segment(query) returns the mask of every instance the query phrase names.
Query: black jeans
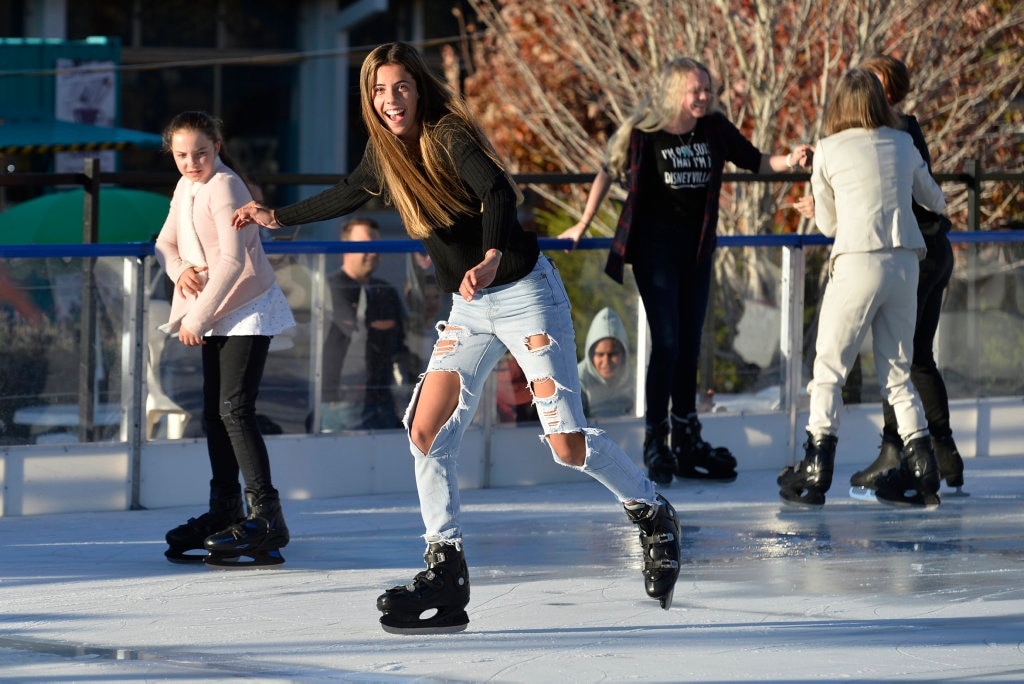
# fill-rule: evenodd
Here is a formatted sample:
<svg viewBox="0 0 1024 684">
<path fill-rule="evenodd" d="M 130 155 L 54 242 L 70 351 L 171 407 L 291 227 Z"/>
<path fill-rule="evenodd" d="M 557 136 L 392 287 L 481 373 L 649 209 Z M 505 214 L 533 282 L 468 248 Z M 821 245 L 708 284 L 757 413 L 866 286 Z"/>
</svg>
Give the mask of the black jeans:
<svg viewBox="0 0 1024 684">
<path fill-rule="evenodd" d="M 646 425 L 657 425 L 668 419 L 669 399 L 673 414 L 683 417 L 696 411 L 697 375 L 702 330 L 707 309 L 712 269 L 712 259 L 697 264 L 695 258 L 696 242 L 691 249 L 687 246 L 683 248 L 648 249 L 633 257 L 633 272 L 651 330 L 651 353 L 645 381 Z"/>
<path fill-rule="evenodd" d="M 212 474 L 212 482 L 215 486 L 236 487 L 240 469 L 247 490 L 259 495 L 276 493 L 272 484 L 268 452 L 256 420 L 256 402 L 271 340 L 270 336 L 211 336 L 204 338 L 205 343 L 202 347 L 204 408 L 204 415 Z"/>
<path fill-rule="evenodd" d="M 933 437 L 948 438 L 951 433 L 947 388 L 935 362 L 933 350 L 934 340 L 940 317 L 944 292 L 950 280 L 954 263 L 952 248 L 945 233 L 925 237 L 927 252 L 926 257 L 920 263 L 916 328 L 913 340 L 913 353 L 911 365 L 911 379 L 923 406 L 929 431 Z M 887 401 L 883 400 L 884 434 L 899 441 L 897 426 L 894 411 Z"/>
</svg>

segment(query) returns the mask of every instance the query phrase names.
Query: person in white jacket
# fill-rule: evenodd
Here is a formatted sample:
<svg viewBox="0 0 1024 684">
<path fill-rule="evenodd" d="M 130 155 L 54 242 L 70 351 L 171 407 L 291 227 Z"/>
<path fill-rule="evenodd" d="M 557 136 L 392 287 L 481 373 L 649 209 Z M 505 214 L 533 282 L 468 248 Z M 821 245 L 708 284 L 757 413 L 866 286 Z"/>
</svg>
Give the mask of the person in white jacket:
<svg viewBox="0 0 1024 684">
<path fill-rule="evenodd" d="M 945 207 L 945 199 L 908 133 L 896 129 L 898 123 L 877 77 L 866 69 L 853 69 L 839 81 L 827 110 L 824 129 L 827 136 L 818 142 L 813 158 L 812 183 L 817 227 L 822 233 L 835 239 L 829 264 L 830 277 L 821 306 L 812 381 L 809 385 L 810 407 L 804 458 L 794 467 L 787 467 L 778 477 L 783 502 L 822 506 L 832 479 L 843 386 L 868 330 L 872 332 L 874 357 L 883 395 L 894 409 L 905 450 L 899 467 L 878 477 L 876 495 L 879 501 L 929 507 L 938 505 L 939 473 L 921 403 L 911 383 L 909 357 L 916 320 L 916 293 L 920 259 L 925 255 L 925 243 L 912 209 L 912 201 L 938 213 Z"/>
</svg>

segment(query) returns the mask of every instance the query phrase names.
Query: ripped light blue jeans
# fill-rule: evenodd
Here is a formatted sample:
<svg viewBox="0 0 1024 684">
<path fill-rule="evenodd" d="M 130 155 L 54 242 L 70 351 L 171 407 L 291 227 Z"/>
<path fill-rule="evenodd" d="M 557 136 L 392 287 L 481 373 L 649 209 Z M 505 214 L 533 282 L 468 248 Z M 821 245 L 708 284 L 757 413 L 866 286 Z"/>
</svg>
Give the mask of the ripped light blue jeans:
<svg viewBox="0 0 1024 684">
<path fill-rule="evenodd" d="M 456 293 L 449 319 L 438 324 L 439 338 L 425 372 L 458 372 L 461 390 L 457 408 L 438 433 L 427 455 L 421 452 L 410 439 L 410 449 L 414 457 L 416 481 L 427 542 L 449 541 L 461 544 L 460 509 L 457 466 L 463 435 L 477 409 L 486 378 L 507 349 L 514 356 L 530 382 L 552 379 L 556 387 L 553 396 L 533 398 L 545 434 L 582 432 L 586 438 L 586 458 L 582 468 L 566 464 L 552 451 L 555 462 L 582 471 L 599 481 L 622 502 L 632 501 L 654 503 L 656 494 L 652 483 L 623 450 L 602 431 L 588 426 L 583 412 L 570 305 L 562 282 L 551 260 L 542 254 L 532 272 L 515 283 L 483 289 L 469 303 Z M 409 431 L 421 390 L 417 385 L 403 421 Z M 549 344 L 529 349 L 526 342 L 533 335 L 547 335 Z"/>
</svg>

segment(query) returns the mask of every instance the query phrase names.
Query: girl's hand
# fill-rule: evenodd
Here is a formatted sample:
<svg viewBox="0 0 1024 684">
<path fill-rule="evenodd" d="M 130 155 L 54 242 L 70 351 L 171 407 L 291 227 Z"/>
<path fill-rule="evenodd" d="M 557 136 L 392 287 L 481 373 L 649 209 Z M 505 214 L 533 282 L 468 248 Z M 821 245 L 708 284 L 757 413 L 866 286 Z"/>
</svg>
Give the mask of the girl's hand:
<svg viewBox="0 0 1024 684">
<path fill-rule="evenodd" d="M 582 236 L 588 228 L 588 222 L 581 221 L 576 224 L 557 236 L 560 239 L 569 239 L 573 240 L 573 246 L 569 249 L 565 250 L 567 253 L 573 251 L 578 245 L 578 243 Z"/>
<path fill-rule="evenodd" d="M 255 223 L 261 226 L 273 229 L 280 228 L 282 224 L 277 221 L 273 210 L 259 203 L 254 200 L 244 205 L 235 211 L 232 217 L 231 222 L 236 230 L 241 230 L 251 223 Z"/>
<path fill-rule="evenodd" d="M 180 341 L 187 346 L 199 346 L 204 344 L 202 337 L 181 326 L 179 329 L 179 334 L 178 336 Z"/>
<path fill-rule="evenodd" d="M 185 297 L 192 296 L 197 296 L 202 290 L 206 283 L 208 267 L 200 267 L 196 266 L 188 269 L 182 273 L 177 282 L 177 286 L 181 295 Z"/>
<path fill-rule="evenodd" d="M 791 206 L 802 214 L 806 219 L 813 219 L 815 214 L 814 195 L 807 195 L 795 201 Z"/>
<path fill-rule="evenodd" d="M 478 265 L 467 271 L 459 288 L 460 295 L 467 301 L 472 301 L 477 292 L 489 286 L 494 280 L 501 257 L 500 251 L 492 249 L 486 253 L 483 261 Z"/>
<path fill-rule="evenodd" d="M 806 169 L 812 167 L 814 147 L 808 144 L 800 144 L 787 155 L 787 163 L 791 160 L 794 167 L 799 166 Z"/>
</svg>

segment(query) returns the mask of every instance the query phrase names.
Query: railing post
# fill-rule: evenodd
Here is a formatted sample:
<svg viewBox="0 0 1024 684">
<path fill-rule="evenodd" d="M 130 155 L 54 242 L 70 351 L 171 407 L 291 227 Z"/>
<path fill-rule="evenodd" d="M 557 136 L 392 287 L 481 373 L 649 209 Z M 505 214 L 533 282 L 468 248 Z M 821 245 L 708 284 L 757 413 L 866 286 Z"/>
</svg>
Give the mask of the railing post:
<svg viewBox="0 0 1024 684">
<path fill-rule="evenodd" d="M 147 438 L 146 401 L 147 396 L 146 373 L 147 354 L 144 349 L 149 331 L 146 327 L 148 304 L 148 291 L 146 285 L 149 260 L 141 256 L 124 259 L 126 298 L 124 309 L 127 313 L 122 348 L 122 365 L 128 369 L 128 373 L 122 373 L 122 423 L 121 438 L 127 442 L 129 453 L 129 506 L 131 510 L 141 510 L 141 452 L 143 444 Z M 152 359 L 151 363 L 159 363 L 159 359 Z"/>
<path fill-rule="evenodd" d="M 981 245 L 974 243 L 966 244 L 967 268 L 966 288 L 967 292 L 966 338 L 967 348 L 972 351 L 968 355 L 970 366 L 970 376 L 972 381 L 978 381 L 980 372 L 980 363 L 978 349 L 978 320 L 979 308 L 977 280 L 976 276 L 979 266 L 979 252 Z M 979 160 L 968 160 L 966 164 L 966 172 L 970 179 L 966 186 L 968 198 L 967 219 L 967 231 L 974 232 L 980 230 L 981 216 L 981 165 Z"/>
<path fill-rule="evenodd" d="M 324 380 L 323 375 L 323 361 L 325 334 L 327 328 L 326 313 L 327 289 L 326 254 L 320 253 L 313 257 L 310 333 L 310 361 L 313 381 L 310 387 L 309 405 L 311 410 L 311 421 L 310 430 L 313 435 L 321 432 L 323 413 L 322 401 Z M 332 382 L 337 382 L 337 378 L 332 378 Z"/>
<path fill-rule="evenodd" d="M 83 257 L 82 278 L 79 376 L 79 411 L 78 434 L 80 442 L 92 442 L 94 437 L 95 401 L 95 386 L 96 352 L 94 334 L 96 329 L 95 278 L 96 256 Z M 84 161 L 83 226 L 83 244 L 94 244 L 98 242 L 99 192 L 100 161 L 96 158 L 88 158 Z"/>
<path fill-rule="evenodd" d="M 796 463 L 798 446 L 796 421 L 799 404 L 799 391 L 802 384 L 802 357 L 804 290 L 806 263 L 804 246 L 783 246 L 782 261 L 780 352 L 782 359 L 782 390 L 780 398 L 783 408 L 788 412 L 789 432 L 789 452 L 788 465 Z"/>
</svg>

